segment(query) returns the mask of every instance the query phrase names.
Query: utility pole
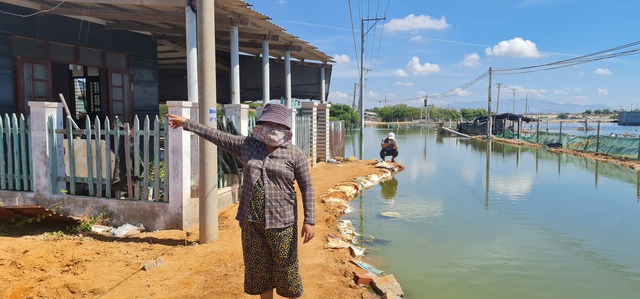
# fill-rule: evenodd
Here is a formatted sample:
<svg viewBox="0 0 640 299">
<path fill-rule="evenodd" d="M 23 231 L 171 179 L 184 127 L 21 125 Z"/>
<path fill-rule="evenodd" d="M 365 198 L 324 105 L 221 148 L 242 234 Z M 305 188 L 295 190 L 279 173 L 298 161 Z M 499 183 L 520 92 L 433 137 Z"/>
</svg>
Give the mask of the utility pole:
<svg viewBox="0 0 640 299">
<path fill-rule="evenodd" d="M 384 107 L 388 106 L 387 105 L 388 100 L 386 96 L 385 97 L 383 101 L 384 101 Z"/>
<path fill-rule="evenodd" d="M 360 66 L 360 92 L 359 97 L 360 131 L 360 138 L 362 143 L 364 127 L 364 110 L 363 106 L 364 84 L 364 51 L 365 37 L 368 32 L 372 27 L 365 32 L 364 25 L 365 21 L 375 21 L 374 26 L 377 21 L 387 19 L 386 18 L 366 18 L 368 19 L 362 18 L 361 21 L 361 52 L 360 61 L 361 59 Z"/>
<path fill-rule="evenodd" d="M 354 90 L 352 106 L 351 106 L 355 111 L 356 107 L 356 103 L 357 83 L 354 83 Z"/>
<path fill-rule="evenodd" d="M 499 105 L 500 93 L 501 85 L 504 83 L 496 83 L 497 87 L 497 95 L 496 112 L 496 116 L 499 112 Z"/>
<path fill-rule="evenodd" d="M 428 97 L 426 94 L 425 97 L 424 103 L 426 112 L 425 115 L 425 124 L 426 126 L 429 122 L 429 114 L 428 101 Z"/>
<path fill-rule="evenodd" d="M 492 103 L 492 92 L 491 94 L 492 88 L 492 67 L 490 67 L 489 70 L 489 74 L 488 95 L 488 105 L 487 126 L 487 133 L 486 138 L 490 140 L 492 133 L 492 117 L 491 113 Z"/>
<path fill-rule="evenodd" d="M 525 107 L 525 111 L 524 115 L 526 116 L 528 113 L 528 94 L 526 94 Z"/>
<path fill-rule="evenodd" d="M 516 94 L 516 90 L 518 89 L 514 88 L 510 88 L 513 92 L 513 110 L 512 108 L 513 112 L 511 113 L 515 114 L 515 108 Z"/>
<path fill-rule="evenodd" d="M 197 38 L 199 106 L 198 111 L 199 122 L 210 127 L 217 127 L 217 121 L 216 75 L 215 30 L 215 1 L 197 1 Z M 217 179 L 218 173 L 217 168 L 218 160 L 217 147 L 209 142 L 199 141 L 199 244 L 207 244 L 218 238 L 218 188 Z"/>
</svg>

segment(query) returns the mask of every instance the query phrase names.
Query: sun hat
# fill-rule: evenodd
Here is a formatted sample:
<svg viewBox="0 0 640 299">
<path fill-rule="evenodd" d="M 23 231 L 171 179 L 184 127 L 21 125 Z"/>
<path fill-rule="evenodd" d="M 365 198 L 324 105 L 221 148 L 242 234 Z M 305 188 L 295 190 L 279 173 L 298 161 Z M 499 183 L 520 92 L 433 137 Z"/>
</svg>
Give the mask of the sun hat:
<svg viewBox="0 0 640 299">
<path fill-rule="evenodd" d="M 291 128 L 289 124 L 289 120 L 290 114 L 287 108 L 282 105 L 269 103 L 264 106 L 261 116 L 260 116 L 256 123 L 266 122 L 270 122 L 283 125 L 287 127 L 290 131 Z"/>
<path fill-rule="evenodd" d="M 395 139 L 395 134 L 392 132 L 390 132 L 387 137 L 388 139 L 393 140 Z"/>
</svg>

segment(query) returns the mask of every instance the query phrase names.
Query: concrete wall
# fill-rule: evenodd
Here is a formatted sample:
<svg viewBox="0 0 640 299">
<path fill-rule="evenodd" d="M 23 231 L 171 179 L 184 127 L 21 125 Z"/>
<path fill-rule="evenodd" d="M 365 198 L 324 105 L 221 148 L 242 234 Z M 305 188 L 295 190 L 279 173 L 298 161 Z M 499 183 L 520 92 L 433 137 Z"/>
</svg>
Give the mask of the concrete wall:
<svg viewBox="0 0 640 299">
<path fill-rule="evenodd" d="M 106 212 L 111 215 L 111 224 L 117 226 L 127 223 L 137 225 L 142 224 L 147 231 L 170 229 L 185 229 L 189 227 L 183 227 L 181 218 L 176 216 L 171 210 L 168 202 L 157 202 L 122 200 L 99 198 L 85 196 L 59 195 L 39 196 L 32 192 L 5 191 L 0 189 L 0 206 L 25 205 L 38 205 L 46 208 L 59 207 L 62 214 L 76 217 L 83 216 L 94 217 Z M 218 192 L 218 211 L 230 206 L 237 201 L 239 186 L 235 185 L 230 187 L 220 188 Z M 186 210 L 196 211 L 196 215 L 190 215 L 197 221 L 191 225 L 197 225 L 198 198 L 188 201 L 194 205 Z"/>
</svg>

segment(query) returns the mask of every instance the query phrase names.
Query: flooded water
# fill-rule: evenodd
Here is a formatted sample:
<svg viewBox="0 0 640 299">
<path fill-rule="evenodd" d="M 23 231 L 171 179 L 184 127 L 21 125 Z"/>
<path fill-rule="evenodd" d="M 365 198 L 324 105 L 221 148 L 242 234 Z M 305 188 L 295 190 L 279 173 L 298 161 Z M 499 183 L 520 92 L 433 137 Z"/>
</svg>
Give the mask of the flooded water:
<svg viewBox="0 0 640 299">
<path fill-rule="evenodd" d="M 387 273 L 393 274 L 402 286 L 407 298 L 637 298 L 640 291 L 640 211 L 638 172 L 626 168 L 578 157 L 553 154 L 544 150 L 452 137 L 440 137 L 434 131 L 423 128 L 403 128 L 394 131 L 399 144 L 400 155 L 396 160 L 407 167 L 392 180 L 369 188 L 351 203 L 354 211 L 343 218 L 353 220 L 355 228 L 368 240 L 364 260 Z M 391 129 L 367 128 L 364 133 L 365 146 L 362 150 L 364 159 L 378 158 L 379 143 Z M 359 156 L 358 131 L 347 139 L 346 156 Z M 399 212 L 399 218 L 382 217 L 381 212 Z"/>
</svg>

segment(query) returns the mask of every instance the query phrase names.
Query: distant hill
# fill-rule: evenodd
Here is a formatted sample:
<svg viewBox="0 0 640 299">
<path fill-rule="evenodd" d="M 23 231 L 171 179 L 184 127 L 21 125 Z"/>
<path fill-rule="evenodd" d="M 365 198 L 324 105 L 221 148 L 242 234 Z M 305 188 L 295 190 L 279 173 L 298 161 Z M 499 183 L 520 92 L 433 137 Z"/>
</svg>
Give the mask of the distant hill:
<svg viewBox="0 0 640 299">
<path fill-rule="evenodd" d="M 528 113 L 533 114 L 539 114 L 543 113 L 548 114 L 571 113 L 581 113 L 587 110 L 608 109 L 612 111 L 616 109 L 604 104 L 599 104 L 583 105 L 567 103 L 562 104 L 558 103 L 540 100 L 528 100 Z M 487 108 L 487 103 L 485 102 L 475 101 L 477 102 L 457 102 L 451 103 L 447 106 L 454 109 L 469 108 Z M 500 101 L 499 113 L 512 112 L 512 101 L 508 100 L 506 102 Z M 520 103 L 516 102 L 516 109 L 515 113 L 520 114 L 525 113 L 525 102 Z M 494 99 L 493 108 L 495 110 L 496 104 Z"/>
</svg>

